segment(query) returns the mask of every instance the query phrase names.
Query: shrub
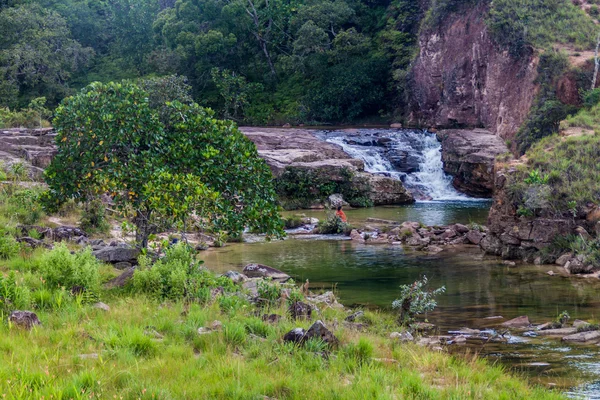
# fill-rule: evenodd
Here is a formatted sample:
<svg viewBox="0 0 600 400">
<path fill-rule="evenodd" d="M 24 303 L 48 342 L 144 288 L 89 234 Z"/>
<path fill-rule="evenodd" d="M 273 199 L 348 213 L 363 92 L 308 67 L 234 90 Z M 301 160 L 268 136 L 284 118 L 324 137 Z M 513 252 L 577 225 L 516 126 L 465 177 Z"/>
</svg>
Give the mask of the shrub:
<svg viewBox="0 0 600 400">
<path fill-rule="evenodd" d="M 83 213 L 81 218 L 80 225 L 81 229 L 87 232 L 100 232 L 104 233 L 108 232 L 110 228 L 110 224 L 107 222 L 105 214 L 105 207 L 100 199 L 94 199 L 85 204 Z"/>
<path fill-rule="evenodd" d="M 28 309 L 31 303 L 31 294 L 29 288 L 18 284 L 15 273 L 11 271 L 8 276 L 0 275 L 0 311 L 5 312 L 5 313 L 16 309 Z"/>
<path fill-rule="evenodd" d="M 19 244 L 12 235 L 10 235 L 2 230 L 0 230 L 0 259 L 8 259 L 13 257 L 17 255 L 20 249 L 20 245 Z"/>
<path fill-rule="evenodd" d="M 21 223 L 27 225 L 32 225 L 37 223 L 43 216 L 43 210 L 41 202 L 41 196 L 43 192 L 38 189 L 24 189 L 22 190 L 16 190 L 8 199 L 7 213 L 13 216 Z"/>
<path fill-rule="evenodd" d="M 74 254 L 71 253 L 64 243 L 60 243 L 53 249 L 42 256 L 40 267 L 40 271 L 47 284 L 50 288 L 63 287 L 69 290 L 85 291 L 91 293 L 98 293 L 100 285 L 100 278 L 99 269 L 100 263 L 95 257 L 89 247 Z"/>
<path fill-rule="evenodd" d="M 417 280 L 412 285 L 400 285 L 400 297 L 392 303 L 392 307 L 399 310 L 399 322 L 404 325 L 413 322 L 416 316 L 433 310 L 437 305 L 435 297 L 445 292 L 445 286 L 434 290 L 427 290 L 428 280 L 425 275 L 421 280 Z"/>
<path fill-rule="evenodd" d="M 320 222 L 318 226 L 318 232 L 322 234 L 341 234 L 346 232 L 348 224 L 342 221 L 340 217 L 334 214 L 328 216 L 326 220 Z"/>
<path fill-rule="evenodd" d="M 303 225 L 302 218 L 297 216 L 294 216 L 283 219 L 285 229 L 295 229 Z"/>
</svg>

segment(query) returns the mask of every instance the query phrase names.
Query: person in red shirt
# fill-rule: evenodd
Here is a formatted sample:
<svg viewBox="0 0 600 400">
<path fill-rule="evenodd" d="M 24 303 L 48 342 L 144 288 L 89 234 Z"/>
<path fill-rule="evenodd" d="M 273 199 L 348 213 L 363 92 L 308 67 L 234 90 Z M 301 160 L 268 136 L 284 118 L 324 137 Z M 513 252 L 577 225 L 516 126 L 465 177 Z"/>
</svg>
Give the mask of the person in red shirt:
<svg viewBox="0 0 600 400">
<path fill-rule="evenodd" d="M 347 223 L 347 218 L 345 214 L 342 210 L 342 206 L 340 204 L 337 208 L 336 215 L 337 216 L 340 218 L 342 222 Z"/>
</svg>

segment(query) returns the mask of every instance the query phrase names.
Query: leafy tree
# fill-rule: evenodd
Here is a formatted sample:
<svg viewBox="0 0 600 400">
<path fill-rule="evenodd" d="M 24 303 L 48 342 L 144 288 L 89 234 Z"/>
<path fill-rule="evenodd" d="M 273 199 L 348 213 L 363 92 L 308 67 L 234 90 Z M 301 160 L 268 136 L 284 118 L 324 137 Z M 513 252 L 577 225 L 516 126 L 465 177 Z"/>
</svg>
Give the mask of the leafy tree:
<svg viewBox="0 0 600 400">
<path fill-rule="evenodd" d="M 416 316 L 434 310 L 437 305 L 435 298 L 446 291 L 444 286 L 434 290 L 430 290 L 426 289 L 428 282 L 428 278 L 424 275 L 423 278 L 414 282 L 413 284 L 400 286 L 400 297 L 392 303 L 392 307 L 399 310 L 399 322 L 402 324 L 408 324 L 414 321 Z"/>
<path fill-rule="evenodd" d="M 35 4 L 29 4 L 7 9 L 0 11 L 0 80 L 0 105 L 13 107 L 26 105 L 31 98 L 46 96 L 51 103 L 56 103 L 69 92 L 68 81 L 72 73 L 88 63 L 93 53 L 91 49 L 82 47 L 78 42 L 72 39 L 64 19 L 58 13 L 46 10 Z"/>
<path fill-rule="evenodd" d="M 224 116 L 237 121 L 244 111 L 244 107 L 248 105 L 251 94 L 262 88 L 260 84 L 252 83 L 248 83 L 244 77 L 239 75 L 234 72 L 227 70 L 219 70 L 215 67 L 211 72 L 212 78 L 220 93 L 224 101 Z"/>
<path fill-rule="evenodd" d="M 282 235 L 282 226 L 275 203 L 270 171 L 263 160 L 259 158 L 255 146 L 231 122 L 214 119 L 214 113 L 195 104 L 187 105 L 177 102 L 167 103 L 163 121 L 158 117 L 158 111 L 151 108 L 147 93 L 131 82 L 105 84 L 95 83 L 83 89 L 78 95 L 65 99 L 56 111 L 54 125 L 57 130 L 58 152 L 46 173 L 50 202 L 57 206 L 71 197 L 83 201 L 108 192 L 119 209 L 129 216 L 136 227 L 136 240 L 141 247 L 146 247 L 148 238 L 154 227 L 154 218 L 168 212 L 180 219 L 194 211 L 204 211 L 201 206 L 211 203 L 210 212 L 199 215 L 217 229 L 236 235 L 247 227 L 276 236 Z M 170 176 L 176 185 L 163 195 L 155 193 L 164 189 Z M 162 200 L 167 200 L 168 204 L 161 205 Z"/>
</svg>

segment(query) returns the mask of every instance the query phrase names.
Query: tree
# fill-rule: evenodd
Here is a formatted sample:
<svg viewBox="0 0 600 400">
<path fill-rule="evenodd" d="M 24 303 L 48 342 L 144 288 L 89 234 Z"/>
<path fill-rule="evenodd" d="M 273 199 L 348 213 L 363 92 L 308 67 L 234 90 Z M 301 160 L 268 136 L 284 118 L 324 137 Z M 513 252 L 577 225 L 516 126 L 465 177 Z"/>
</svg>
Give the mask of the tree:
<svg viewBox="0 0 600 400">
<path fill-rule="evenodd" d="M 0 80 L 0 105 L 13 107 L 26 105 L 32 98 L 46 96 L 50 102 L 55 104 L 69 92 L 68 81 L 72 73 L 88 63 L 93 53 L 92 49 L 84 48 L 76 41 L 72 39 L 65 20 L 55 12 L 45 10 L 35 4 L 3 9 L 0 13 Z"/>
<path fill-rule="evenodd" d="M 282 225 L 275 202 L 270 171 L 263 160 L 259 158 L 254 144 L 242 134 L 232 122 L 214 119 L 214 113 L 195 104 L 167 103 L 162 122 L 157 110 L 150 108 L 149 94 L 130 82 L 104 84 L 94 83 L 83 89 L 78 95 L 65 99 L 56 111 L 55 127 L 57 131 L 57 154 L 46 172 L 46 180 L 49 186 L 49 199 L 55 206 L 71 198 L 84 201 L 108 192 L 119 210 L 131 219 L 136 228 L 136 239 L 140 247 L 146 247 L 149 235 L 153 232 L 155 220 L 168 214 L 182 222 L 194 211 L 215 229 L 237 235 L 246 227 L 279 237 L 283 234 Z M 175 185 L 167 187 L 169 179 Z"/>
</svg>

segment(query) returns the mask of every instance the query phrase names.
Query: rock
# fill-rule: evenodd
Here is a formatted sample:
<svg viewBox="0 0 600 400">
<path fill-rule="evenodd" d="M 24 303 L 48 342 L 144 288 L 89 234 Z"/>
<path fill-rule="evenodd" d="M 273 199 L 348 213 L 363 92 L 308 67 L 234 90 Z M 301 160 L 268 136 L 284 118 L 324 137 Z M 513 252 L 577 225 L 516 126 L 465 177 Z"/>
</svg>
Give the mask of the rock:
<svg viewBox="0 0 600 400">
<path fill-rule="evenodd" d="M 575 229 L 575 234 L 576 234 L 582 237 L 582 239 L 586 240 L 587 241 L 592 240 L 592 238 L 588 232 L 587 233 L 586 229 L 581 226 L 577 226 Z"/>
<path fill-rule="evenodd" d="M 447 342 L 447 344 L 451 345 L 452 344 L 465 344 L 467 341 L 467 337 L 462 335 L 461 335 L 454 337 L 454 338 Z"/>
<path fill-rule="evenodd" d="M 88 235 L 84 231 L 76 227 L 64 226 L 59 226 L 59 227 L 52 229 L 53 241 L 71 240 L 74 238 L 81 240 L 81 237 L 85 237 Z"/>
<path fill-rule="evenodd" d="M 570 274 L 589 274 L 595 271 L 594 266 L 585 262 L 583 256 L 580 255 L 573 258 L 565 263 L 564 267 L 566 271 Z"/>
<path fill-rule="evenodd" d="M 480 330 L 468 328 L 461 328 L 460 330 L 456 331 L 449 331 L 450 334 L 455 335 L 478 335 L 482 332 Z"/>
<path fill-rule="evenodd" d="M 441 342 L 439 338 L 437 337 L 421 337 L 417 342 L 418 345 L 423 346 L 427 346 L 429 347 L 439 345 Z"/>
<path fill-rule="evenodd" d="M 452 227 L 453 230 L 460 234 L 465 234 L 469 232 L 470 230 L 468 227 L 462 224 L 456 223 L 458 224 L 454 224 Z"/>
<path fill-rule="evenodd" d="M 221 321 L 217 320 L 215 320 L 211 323 L 210 328 L 211 330 L 218 331 L 222 330 L 223 325 Z"/>
<path fill-rule="evenodd" d="M 569 252 L 562 255 L 556 260 L 556 264 L 564 267 L 566 263 L 572 259 L 573 255 L 573 254 Z"/>
<path fill-rule="evenodd" d="M 414 341 L 414 337 L 413 336 L 410 332 L 406 331 L 404 332 L 392 332 L 390 335 L 390 339 L 399 340 L 397 341 L 403 342 Z"/>
<path fill-rule="evenodd" d="M 504 319 L 504 317 L 500 316 L 492 316 L 483 318 L 485 320 L 491 320 Z"/>
<path fill-rule="evenodd" d="M 400 225 L 398 221 L 389 220 L 377 218 L 368 217 L 370 218 L 367 218 L 366 222 L 371 223 L 379 224 L 392 225 Z"/>
<path fill-rule="evenodd" d="M 265 314 L 262 316 L 262 320 L 266 322 L 274 324 L 279 322 L 280 321 L 282 317 L 280 315 L 276 314 Z"/>
<path fill-rule="evenodd" d="M 392 123 L 390 126 L 390 128 L 395 129 L 402 129 L 403 125 L 400 123 Z"/>
<path fill-rule="evenodd" d="M 136 248 L 124 247 L 111 246 L 107 246 L 99 250 L 93 251 L 93 255 L 101 261 L 110 263 L 115 264 L 122 262 L 128 262 L 133 264 L 137 264 L 137 258 L 140 254 L 140 250 Z"/>
<path fill-rule="evenodd" d="M 310 339 L 316 339 L 321 341 L 329 345 L 330 347 L 334 347 L 338 345 L 339 341 L 332 332 L 327 329 L 321 320 L 317 320 L 306 332 L 302 338 L 302 343 Z"/>
<path fill-rule="evenodd" d="M 577 319 L 575 320 L 574 320 L 572 325 L 573 325 L 574 328 L 578 328 L 583 327 L 590 325 L 590 323 L 589 322 Z"/>
<path fill-rule="evenodd" d="M 542 262 L 542 258 L 539 256 L 534 259 L 534 265 L 540 265 L 544 264 Z"/>
<path fill-rule="evenodd" d="M 362 311 L 357 311 L 350 315 L 345 318 L 345 321 L 350 322 L 354 322 L 358 319 L 363 317 L 364 316 L 364 312 Z"/>
<path fill-rule="evenodd" d="M 422 247 L 427 246 L 431 242 L 431 238 L 423 238 L 418 235 L 414 235 L 408 240 L 407 244 L 410 246 L 417 247 Z"/>
<path fill-rule="evenodd" d="M 510 267 L 515 267 L 516 265 L 517 264 L 513 261 L 507 261 L 509 260 L 505 261 L 502 263 Z"/>
<path fill-rule="evenodd" d="M 98 302 L 93 305 L 93 308 L 99 309 L 107 312 L 110 311 L 110 307 L 106 304 L 102 302 Z"/>
<path fill-rule="evenodd" d="M 363 234 L 359 233 L 356 229 L 353 229 L 350 234 L 350 237 L 352 241 L 363 242 L 365 241 Z"/>
<path fill-rule="evenodd" d="M 410 327 L 416 331 L 422 332 L 427 331 L 433 330 L 435 327 L 435 325 L 430 323 L 421 322 L 417 322 L 410 325 Z"/>
<path fill-rule="evenodd" d="M 135 267 L 132 267 L 126 270 L 117 277 L 109 281 L 105 284 L 105 288 L 109 289 L 114 288 L 121 288 L 125 286 L 129 283 L 133 276 L 135 271 Z"/>
<path fill-rule="evenodd" d="M 547 270 L 547 274 L 550 276 L 554 276 L 555 275 L 554 271 L 550 271 L 552 270 L 548 271 Z"/>
<path fill-rule="evenodd" d="M 549 329 L 539 330 L 537 331 L 539 335 L 548 336 L 562 336 L 569 335 L 577 333 L 577 328 L 560 328 L 556 329 Z"/>
<path fill-rule="evenodd" d="M 35 326 L 42 325 L 38 317 L 34 312 L 28 311 L 13 311 L 9 317 L 9 321 L 14 325 L 21 328 L 29 330 Z"/>
<path fill-rule="evenodd" d="M 302 328 L 295 328 L 290 331 L 284 335 L 283 340 L 285 342 L 289 342 L 299 344 L 297 343 L 301 343 L 302 340 L 305 335 L 306 331 Z"/>
<path fill-rule="evenodd" d="M 305 303 L 297 301 L 289 305 L 288 310 L 292 319 L 311 319 L 312 310 L 311 306 Z"/>
<path fill-rule="evenodd" d="M 600 339 L 600 331 L 590 331 L 586 332 L 582 332 L 569 335 L 562 338 L 562 341 L 571 342 L 582 342 L 599 341 Z"/>
<path fill-rule="evenodd" d="M 281 127 L 286 128 L 292 128 L 292 125 L 288 123 L 285 124 Z"/>
<path fill-rule="evenodd" d="M 30 237 L 23 237 L 15 239 L 20 243 L 23 243 L 29 246 L 34 249 L 40 247 L 50 249 L 52 248 L 52 246 L 40 240 L 35 239 Z"/>
<path fill-rule="evenodd" d="M 470 230 L 466 235 L 466 237 L 470 243 L 475 245 L 479 245 L 484 237 L 484 236 L 480 231 L 476 230 Z"/>
<path fill-rule="evenodd" d="M 88 359 L 98 359 L 99 357 L 98 353 L 92 353 L 88 354 L 80 354 L 78 357 L 83 360 Z"/>
<path fill-rule="evenodd" d="M 520 316 L 518 317 L 510 320 L 503 323 L 502 326 L 506 327 L 515 328 L 527 327 L 531 325 L 531 324 L 528 317 L 526 316 Z"/>
<path fill-rule="evenodd" d="M 423 250 L 431 254 L 436 254 L 443 251 L 444 250 L 442 247 L 431 245 L 427 245 Z"/>
<path fill-rule="evenodd" d="M 343 206 L 345 207 L 350 205 L 346 202 L 341 194 L 333 194 L 328 197 L 328 203 L 332 208 L 336 208 L 339 206 Z"/>
<path fill-rule="evenodd" d="M 457 232 L 452 229 L 446 229 L 444 233 L 441 236 L 442 239 L 445 240 L 453 238 L 457 236 Z"/>
<path fill-rule="evenodd" d="M 270 278 L 280 280 L 286 280 L 290 278 L 290 276 L 281 271 L 271 267 L 265 265 L 259 264 L 249 264 L 244 267 L 243 272 L 247 277 L 252 278 Z"/>
<path fill-rule="evenodd" d="M 229 278 L 233 283 L 238 284 L 245 282 L 248 278 L 247 276 L 236 271 L 232 271 L 230 270 L 223 274 L 222 276 Z"/>
<path fill-rule="evenodd" d="M 200 335 L 212 334 L 214 332 L 208 328 L 202 327 L 201 327 L 197 329 L 197 334 Z"/>
<path fill-rule="evenodd" d="M 339 304 L 335 296 L 332 291 L 328 291 L 320 295 L 312 297 L 306 297 L 306 301 L 315 304 L 325 304 L 333 308 L 343 308 L 343 305 Z"/>
<path fill-rule="evenodd" d="M 243 127 L 239 129 L 251 140 L 255 143 L 260 157 L 264 159 L 270 168 L 275 178 L 279 177 L 284 174 L 287 168 L 291 168 L 313 172 L 323 176 L 333 183 L 343 182 L 347 177 L 347 171 L 351 171 L 354 175 L 349 183 L 353 190 L 366 191 L 375 205 L 414 203 L 414 198 L 404 188 L 400 181 L 392 178 L 370 174 L 364 171 L 364 161 L 357 159 L 353 159 L 343 151 L 340 146 L 326 142 L 318 138 L 313 131 L 302 129 L 263 128 Z"/>
<path fill-rule="evenodd" d="M 125 270 L 130 268 L 133 266 L 132 263 L 125 261 L 121 261 L 123 262 L 118 262 L 113 265 L 114 268 L 120 270 Z"/>
</svg>

